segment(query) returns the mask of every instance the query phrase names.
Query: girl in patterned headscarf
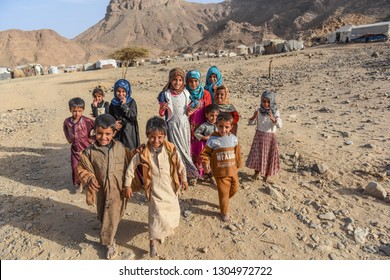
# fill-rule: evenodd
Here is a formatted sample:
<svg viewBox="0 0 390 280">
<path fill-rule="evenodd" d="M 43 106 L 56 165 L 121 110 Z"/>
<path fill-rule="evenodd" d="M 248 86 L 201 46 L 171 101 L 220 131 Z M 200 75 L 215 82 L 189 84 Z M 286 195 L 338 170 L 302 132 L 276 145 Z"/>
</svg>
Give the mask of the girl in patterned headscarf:
<svg viewBox="0 0 390 280">
<path fill-rule="evenodd" d="M 198 177 L 198 171 L 193 163 L 190 152 L 190 147 L 191 131 L 188 116 L 188 110 L 191 103 L 190 93 L 188 91 L 185 87 L 185 72 L 180 68 L 172 68 L 169 74 L 169 80 L 167 84 L 159 94 L 157 98 L 160 105 L 159 112 L 161 117 L 165 116 L 165 120 L 168 128 L 167 132 L 168 140 L 174 144 L 179 152 L 180 155 L 186 168 L 188 181 L 190 185 L 195 185 Z"/>
<path fill-rule="evenodd" d="M 207 74 L 206 75 L 206 80 L 205 89 L 209 91 L 211 95 L 212 99 L 213 103 L 215 99 L 215 95 L 216 89 L 217 87 L 222 85 L 223 84 L 223 80 L 222 75 L 219 69 L 215 66 L 211 66 L 208 70 Z"/>
<path fill-rule="evenodd" d="M 206 121 L 205 114 L 205 107 L 213 103 L 212 101 L 210 93 L 204 89 L 202 83 L 200 82 L 201 76 L 200 72 L 197 70 L 192 70 L 187 72 L 186 79 L 186 89 L 189 91 L 190 95 L 191 102 L 188 109 L 189 119 L 191 130 L 191 145 L 190 149 L 193 162 L 197 168 L 201 178 L 203 175 L 203 169 L 201 160 L 200 155 L 205 145 L 205 142 L 197 139 L 194 134 L 195 130 L 203 123 Z"/>
<path fill-rule="evenodd" d="M 112 116 L 116 119 L 116 132 L 115 139 L 119 140 L 123 144 L 127 147 L 131 149 L 138 147 L 140 143 L 139 136 L 139 130 L 137 118 L 137 106 L 135 101 L 132 97 L 132 92 L 130 82 L 124 79 L 119 79 L 114 85 L 114 96 L 109 107 L 109 111 Z"/>
<path fill-rule="evenodd" d="M 264 91 L 261 97 L 260 107 L 255 111 L 253 116 L 250 119 L 251 122 L 257 119 L 257 124 L 256 131 L 246 163 L 247 167 L 255 170 L 253 177 L 257 181 L 261 175 L 265 182 L 269 181 L 269 177 L 277 174 L 280 168 L 278 148 L 276 137 L 276 129 L 282 127 L 282 120 L 279 111 L 276 106 L 275 93 L 271 91 Z"/>
</svg>

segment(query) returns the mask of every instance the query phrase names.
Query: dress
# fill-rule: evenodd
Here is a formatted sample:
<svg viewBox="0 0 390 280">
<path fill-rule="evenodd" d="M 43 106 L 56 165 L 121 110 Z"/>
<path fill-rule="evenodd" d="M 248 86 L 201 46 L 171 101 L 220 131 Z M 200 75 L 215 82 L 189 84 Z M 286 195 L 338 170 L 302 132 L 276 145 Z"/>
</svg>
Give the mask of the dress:
<svg viewBox="0 0 390 280">
<path fill-rule="evenodd" d="M 190 145 L 191 133 L 189 120 L 187 114 L 188 106 L 190 103 L 189 94 L 187 90 L 183 90 L 183 92 L 177 95 L 171 94 L 170 89 L 160 94 L 164 95 L 164 102 L 167 102 L 169 107 L 166 112 L 167 133 L 168 139 L 171 142 L 175 145 L 186 168 L 188 178 L 198 178 L 198 171 L 193 163 L 190 152 Z"/>
<path fill-rule="evenodd" d="M 117 120 L 121 120 L 122 124 L 122 128 L 115 134 L 115 139 L 120 141 L 127 147 L 131 149 L 138 147 L 140 142 L 139 137 L 139 128 L 137 118 L 137 107 L 136 103 L 133 98 L 129 103 L 118 106 L 114 106 L 111 102 L 109 109 L 110 114 Z"/>
<path fill-rule="evenodd" d="M 72 121 L 72 117 L 66 118 L 63 124 L 63 129 L 65 136 L 67 140 L 71 145 L 71 157 L 72 177 L 72 181 L 74 186 L 79 185 L 80 181 L 77 175 L 77 166 L 80 159 L 80 155 L 83 150 L 87 148 L 90 144 L 94 142 L 94 138 L 91 134 L 94 127 L 94 121 L 87 117 L 81 115 L 79 122 L 75 123 Z"/>
<path fill-rule="evenodd" d="M 247 167 L 259 172 L 260 176 L 272 176 L 278 173 L 280 169 L 280 165 L 278 147 L 276 136 L 276 129 L 282 127 L 282 121 L 280 117 L 279 111 L 276 111 L 275 116 L 277 122 L 274 124 L 270 119 L 268 115 L 264 115 L 259 113 L 257 117 L 257 126 L 255 135 L 253 139 L 251 147 L 246 163 Z"/>
<path fill-rule="evenodd" d="M 100 115 L 103 114 L 108 114 L 109 112 L 109 102 L 103 100 L 102 102 L 98 103 L 96 107 L 92 104 L 91 105 L 92 114 L 95 118 Z"/>
<path fill-rule="evenodd" d="M 178 198 L 178 187 L 175 182 L 171 173 L 173 169 L 177 171 L 176 175 L 178 175 L 182 181 L 186 181 L 185 172 L 185 167 L 180 157 L 177 153 L 175 148 L 172 150 L 173 145 L 169 143 L 169 147 L 165 144 L 156 149 L 152 148 L 148 146 L 142 156 L 147 158 L 143 165 L 148 167 L 144 171 L 144 177 L 147 178 L 148 186 L 145 186 L 146 195 L 149 201 L 148 221 L 149 227 L 149 236 L 150 240 L 163 240 L 168 236 L 174 233 L 174 229 L 179 226 L 180 214 L 180 210 Z M 137 153 L 131 161 L 126 173 L 126 178 L 125 185 L 131 185 L 134 176 L 134 172 L 138 165 L 142 165 L 141 156 Z M 178 174 L 183 174 L 185 175 L 180 177 Z M 171 148 L 170 153 L 167 147 Z M 172 160 L 173 157 L 177 160 Z"/>
<path fill-rule="evenodd" d="M 205 141 L 199 140 L 195 135 L 195 130 L 206 121 L 205 113 L 205 109 L 208 105 L 212 104 L 211 96 L 208 91 L 204 90 L 204 94 L 202 98 L 198 101 L 199 103 L 199 108 L 194 112 L 192 114 L 189 118 L 190 125 L 191 131 L 191 142 L 190 150 L 192 159 L 194 164 L 198 169 L 199 177 L 202 177 L 203 173 L 203 169 L 201 160 L 200 155 L 205 145 Z"/>
</svg>

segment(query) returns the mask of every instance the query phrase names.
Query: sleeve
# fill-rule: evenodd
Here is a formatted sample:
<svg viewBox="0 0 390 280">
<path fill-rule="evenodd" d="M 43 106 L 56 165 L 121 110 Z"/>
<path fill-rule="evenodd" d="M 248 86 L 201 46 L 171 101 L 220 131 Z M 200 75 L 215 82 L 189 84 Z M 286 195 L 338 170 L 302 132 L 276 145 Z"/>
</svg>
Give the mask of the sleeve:
<svg viewBox="0 0 390 280">
<path fill-rule="evenodd" d="M 110 106 L 109 102 L 105 101 L 104 106 L 105 110 L 105 114 L 109 114 L 109 104 Z"/>
<path fill-rule="evenodd" d="M 187 175 L 186 168 L 184 164 L 180 155 L 176 149 L 176 154 L 178 161 L 178 168 L 177 170 L 181 179 L 182 183 L 185 182 L 187 182 Z"/>
<path fill-rule="evenodd" d="M 233 122 L 234 124 L 238 123 L 240 117 L 238 111 L 233 111 L 232 114 L 233 118 Z"/>
<path fill-rule="evenodd" d="M 88 136 L 90 143 L 94 143 L 96 136 L 95 138 L 94 127 L 94 120 L 90 119 L 89 118 L 88 127 Z"/>
<path fill-rule="evenodd" d="M 127 119 L 132 123 L 136 121 L 137 119 L 137 106 L 135 101 L 134 99 L 128 104 L 124 104 L 120 106 L 121 110 L 122 110 L 123 114 L 125 117 Z"/>
<path fill-rule="evenodd" d="M 137 167 L 140 163 L 140 159 L 139 154 L 135 154 L 132 158 L 128 167 L 127 168 L 125 175 L 125 179 L 124 186 L 131 186 L 133 181 L 135 177 L 135 171 Z"/>
<path fill-rule="evenodd" d="M 211 158 L 212 152 L 213 151 L 206 143 L 206 145 L 202 151 L 200 155 L 203 165 L 204 164 L 210 165 Z"/>
<path fill-rule="evenodd" d="M 194 135 L 199 141 L 202 140 L 203 135 L 204 137 L 205 126 L 202 124 L 195 130 Z"/>
<path fill-rule="evenodd" d="M 243 162 L 242 163 L 241 151 L 240 144 L 238 143 L 235 148 L 235 153 L 237 168 L 242 168 Z"/>
<path fill-rule="evenodd" d="M 92 164 L 87 154 L 87 150 L 85 150 L 81 153 L 81 157 L 80 159 L 77 167 L 77 171 L 78 177 L 81 183 L 85 185 L 88 184 L 89 180 L 95 176 Z"/>
<path fill-rule="evenodd" d="M 98 115 L 98 108 L 93 106 L 93 104 L 91 104 L 92 115 L 96 118 Z"/>
<path fill-rule="evenodd" d="M 66 139 L 69 144 L 73 143 L 72 142 L 72 138 L 71 140 L 70 137 L 68 129 L 66 119 L 63 123 L 63 131 Z"/>
<path fill-rule="evenodd" d="M 275 114 L 276 122 L 276 124 L 275 124 L 277 128 L 280 128 L 278 129 L 282 128 L 283 125 L 282 120 L 280 116 L 280 114 L 278 110 L 277 110 Z"/>
</svg>

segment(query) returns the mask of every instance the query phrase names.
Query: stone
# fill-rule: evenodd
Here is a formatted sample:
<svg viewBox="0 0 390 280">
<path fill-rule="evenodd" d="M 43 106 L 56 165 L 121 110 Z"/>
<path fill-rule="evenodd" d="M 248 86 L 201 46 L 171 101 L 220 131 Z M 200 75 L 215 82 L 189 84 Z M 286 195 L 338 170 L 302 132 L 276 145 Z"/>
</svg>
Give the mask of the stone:
<svg viewBox="0 0 390 280">
<path fill-rule="evenodd" d="M 387 193 L 385 189 L 378 183 L 374 181 L 370 181 L 372 182 L 369 182 L 365 189 L 363 193 L 377 198 L 384 199 L 387 197 Z"/>
<path fill-rule="evenodd" d="M 358 227 L 353 231 L 355 242 L 360 244 L 364 244 L 366 240 L 367 234 L 368 236 L 369 230 L 366 228 Z"/>
<path fill-rule="evenodd" d="M 333 212 L 329 211 L 330 212 L 327 212 L 323 214 L 319 214 L 318 217 L 319 219 L 324 220 L 328 220 L 332 221 L 336 220 L 336 217 Z"/>
<path fill-rule="evenodd" d="M 327 165 L 323 163 L 315 163 L 312 168 L 313 170 L 314 171 L 320 174 L 323 174 L 329 169 Z"/>
<path fill-rule="evenodd" d="M 386 254 L 388 256 L 390 256 L 390 244 L 386 244 L 388 245 L 381 245 L 379 248 L 379 250 Z"/>
</svg>

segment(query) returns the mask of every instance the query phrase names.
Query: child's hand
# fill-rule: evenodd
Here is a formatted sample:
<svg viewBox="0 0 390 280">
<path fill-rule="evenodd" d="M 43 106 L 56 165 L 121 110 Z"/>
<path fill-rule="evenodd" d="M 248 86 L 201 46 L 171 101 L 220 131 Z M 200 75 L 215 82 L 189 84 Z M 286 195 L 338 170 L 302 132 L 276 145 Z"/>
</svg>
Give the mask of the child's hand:
<svg viewBox="0 0 390 280">
<path fill-rule="evenodd" d="M 274 123 L 276 123 L 276 118 L 273 116 L 272 111 L 273 110 L 269 110 L 269 114 L 270 120 Z"/>
<path fill-rule="evenodd" d="M 141 153 L 142 153 L 146 146 L 145 144 L 142 144 L 136 148 L 136 152 L 140 154 Z"/>
<path fill-rule="evenodd" d="M 165 111 L 168 107 L 168 103 L 164 102 L 162 103 L 160 103 L 160 110 Z"/>
<path fill-rule="evenodd" d="M 97 107 L 98 103 L 97 99 L 95 98 L 97 97 L 94 97 L 93 102 L 93 107 Z"/>
<path fill-rule="evenodd" d="M 122 125 L 121 121 L 116 121 L 115 125 L 115 129 L 119 131 L 122 127 Z"/>
<path fill-rule="evenodd" d="M 132 191 L 131 187 L 129 186 L 125 186 L 123 190 L 123 196 L 126 198 L 131 198 L 133 194 Z"/>
<path fill-rule="evenodd" d="M 182 188 L 183 190 L 187 190 L 188 186 L 188 182 L 183 182 L 182 184 Z"/>
<path fill-rule="evenodd" d="M 206 173 L 210 173 L 211 172 L 210 165 L 204 165 L 204 172 Z"/>
<path fill-rule="evenodd" d="M 125 97 L 121 99 L 121 105 L 122 105 L 126 104 L 126 100 L 127 102 L 126 97 Z"/>
<path fill-rule="evenodd" d="M 100 190 L 99 189 L 100 187 L 98 182 L 95 177 L 91 177 L 91 179 L 89 179 L 88 185 L 89 183 L 89 188 L 96 192 Z"/>
<path fill-rule="evenodd" d="M 203 139 L 201 140 L 206 140 L 207 141 L 210 137 L 212 135 L 206 135 L 208 136 L 203 136 Z"/>
</svg>

